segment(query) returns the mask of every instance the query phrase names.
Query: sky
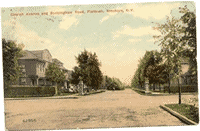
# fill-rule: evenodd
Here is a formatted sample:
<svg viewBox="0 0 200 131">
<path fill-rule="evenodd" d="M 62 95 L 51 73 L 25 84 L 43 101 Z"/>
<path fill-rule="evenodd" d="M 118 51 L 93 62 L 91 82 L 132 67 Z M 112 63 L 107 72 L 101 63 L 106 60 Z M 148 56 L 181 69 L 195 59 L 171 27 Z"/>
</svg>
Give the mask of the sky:
<svg viewBox="0 0 200 131">
<path fill-rule="evenodd" d="M 190 11 L 195 11 L 195 2 L 183 2 L 179 1 L 177 2 L 169 2 L 133 3 L 129 4 L 125 3 L 119 4 L 100 4 L 53 6 L 20 7 L 1 8 L 1 16 L 2 38 L 9 40 L 14 40 L 18 44 L 22 43 L 25 45 L 24 50 L 39 50 L 48 49 L 54 58 L 58 59 L 64 63 L 64 67 L 70 70 L 77 65 L 75 58 L 79 54 L 85 49 L 93 53 L 96 52 L 98 58 L 101 63 L 101 70 L 104 75 L 119 78 L 123 83 L 130 84 L 140 59 L 144 55 L 146 51 L 155 50 L 160 50 L 160 47 L 153 38 L 154 35 L 160 35 L 160 32 L 153 30 L 157 23 L 162 24 L 166 22 L 166 16 L 180 18 L 182 14 L 179 13 L 179 7 L 184 7 L 186 4 Z M 72 12 L 72 14 L 51 15 L 50 12 L 63 12 L 65 11 Z M 37 13 L 41 14 L 43 12 L 48 12 L 48 15 L 33 15 L 27 16 L 26 13 Z M 88 10 L 94 10 L 98 11 L 102 9 L 103 13 L 87 13 Z M 11 13 L 22 13 L 25 15 L 19 16 L 11 16 Z M 122 10 L 125 12 L 107 12 L 107 10 Z M 84 13 L 75 13 L 75 11 L 84 11 Z M 127 12 L 126 9 L 133 11 Z"/>
</svg>

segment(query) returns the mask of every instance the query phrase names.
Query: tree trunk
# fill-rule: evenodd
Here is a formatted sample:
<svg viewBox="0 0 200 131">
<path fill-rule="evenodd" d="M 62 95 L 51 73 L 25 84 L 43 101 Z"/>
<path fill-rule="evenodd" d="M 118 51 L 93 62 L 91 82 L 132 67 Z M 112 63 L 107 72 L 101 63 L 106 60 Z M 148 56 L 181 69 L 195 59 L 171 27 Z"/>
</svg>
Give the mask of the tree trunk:
<svg viewBox="0 0 200 131">
<path fill-rule="evenodd" d="M 179 104 L 181 104 L 181 87 L 179 83 L 179 77 L 178 79 L 178 84 L 179 96 Z"/>
<path fill-rule="evenodd" d="M 168 89 L 169 95 L 170 93 L 170 75 L 168 76 L 169 78 L 168 82 L 169 86 Z"/>
<path fill-rule="evenodd" d="M 155 91 L 155 83 L 153 83 L 153 91 Z"/>
<path fill-rule="evenodd" d="M 159 92 L 161 92 L 160 82 L 159 85 Z"/>
<path fill-rule="evenodd" d="M 55 90 L 55 95 L 58 95 L 58 90 L 57 83 L 56 81 Z"/>
</svg>

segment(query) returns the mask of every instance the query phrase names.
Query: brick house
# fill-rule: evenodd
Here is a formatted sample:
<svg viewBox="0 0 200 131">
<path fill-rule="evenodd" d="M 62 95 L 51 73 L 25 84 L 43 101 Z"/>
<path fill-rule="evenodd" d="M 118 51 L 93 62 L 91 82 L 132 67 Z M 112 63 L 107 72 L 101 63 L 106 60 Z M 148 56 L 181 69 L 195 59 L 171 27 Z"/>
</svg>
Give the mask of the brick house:
<svg viewBox="0 0 200 131">
<path fill-rule="evenodd" d="M 56 61 L 61 69 L 67 71 L 66 67 L 65 69 L 62 62 L 57 59 L 53 59 L 51 53 L 46 49 L 43 50 L 36 50 L 34 51 L 24 50 L 24 56 L 19 59 L 18 62 L 22 69 L 22 76 L 20 77 L 18 82 L 13 85 L 31 86 L 48 86 L 55 85 L 45 77 L 45 71 L 48 66 L 48 64 L 53 62 Z M 67 76 L 63 86 L 67 86 L 68 78 Z M 66 77 L 67 75 L 66 73 Z"/>
</svg>

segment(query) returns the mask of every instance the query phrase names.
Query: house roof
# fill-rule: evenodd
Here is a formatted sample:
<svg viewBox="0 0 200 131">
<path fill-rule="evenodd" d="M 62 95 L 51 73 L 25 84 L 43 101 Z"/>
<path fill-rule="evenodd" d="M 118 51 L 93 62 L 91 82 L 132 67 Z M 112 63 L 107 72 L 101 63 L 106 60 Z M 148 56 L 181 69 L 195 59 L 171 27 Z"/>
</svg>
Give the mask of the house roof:
<svg viewBox="0 0 200 131">
<path fill-rule="evenodd" d="M 19 58 L 22 59 L 37 59 L 38 57 L 34 54 L 31 52 L 27 50 L 24 50 L 24 54 L 23 57 Z"/>
<path fill-rule="evenodd" d="M 30 51 L 30 52 L 39 58 L 43 59 L 42 58 L 42 56 L 43 50 L 37 50 L 33 51 Z"/>
<path fill-rule="evenodd" d="M 61 61 L 55 58 L 52 59 L 53 62 L 62 63 L 63 64 Z"/>
<path fill-rule="evenodd" d="M 46 61 L 42 58 L 42 54 L 44 50 L 38 50 L 32 51 L 24 50 L 25 53 L 23 57 L 19 58 L 22 59 L 36 59 L 42 61 Z M 45 50 L 47 50 L 46 48 Z"/>
<path fill-rule="evenodd" d="M 46 49 L 42 50 L 33 50 L 35 51 L 24 50 L 25 53 L 23 57 L 19 58 L 20 59 L 34 59 L 42 61 L 46 61 L 42 58 L 42 53 L 46 51 L 49 52 L 50 56 L 51 55 L 49 51 Z M 62 64 L 63 65 L 63 63 L 59 60 L 57 58 L 55 58 L 51 60 L 54 62 L 54 61 Z M 64 67 L 62 65 L 60 68 L 64 70 L 68 70 Z"/>
</svg>

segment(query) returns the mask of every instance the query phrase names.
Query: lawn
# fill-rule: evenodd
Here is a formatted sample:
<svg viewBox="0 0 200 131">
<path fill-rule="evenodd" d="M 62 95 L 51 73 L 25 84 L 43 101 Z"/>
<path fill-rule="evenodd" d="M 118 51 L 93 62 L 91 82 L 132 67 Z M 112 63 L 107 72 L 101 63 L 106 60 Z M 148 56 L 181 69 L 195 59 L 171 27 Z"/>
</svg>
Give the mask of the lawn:
<svg viewBox="0 0 200 131">
<path fill-rule="evenodd" d="M 199 123 L 199 108 L 196 107 L 192 105 L 182 104 L 178 105 L 180 104 L 167 104 L 164 106 L 166 106 L 177 112 L 182 115 L 193 121 L 197 123 Z"/>
<path fill-rule="evenodd" d="M 137 90 L 133 89 L 135 92 L 141 95 L 145 95 L 145 92 L 143 91 L 138 90 L 136 89 Z"/>
<path fill-rule="evenodd" d="M 86 95 L 90 95 L 100 93 L 105 92 L 105 90 L 96 90 L 98 91 L 93 90 L 92 91 L 85 93 L 84 92 L 84 97 Z"/>
</svg>

